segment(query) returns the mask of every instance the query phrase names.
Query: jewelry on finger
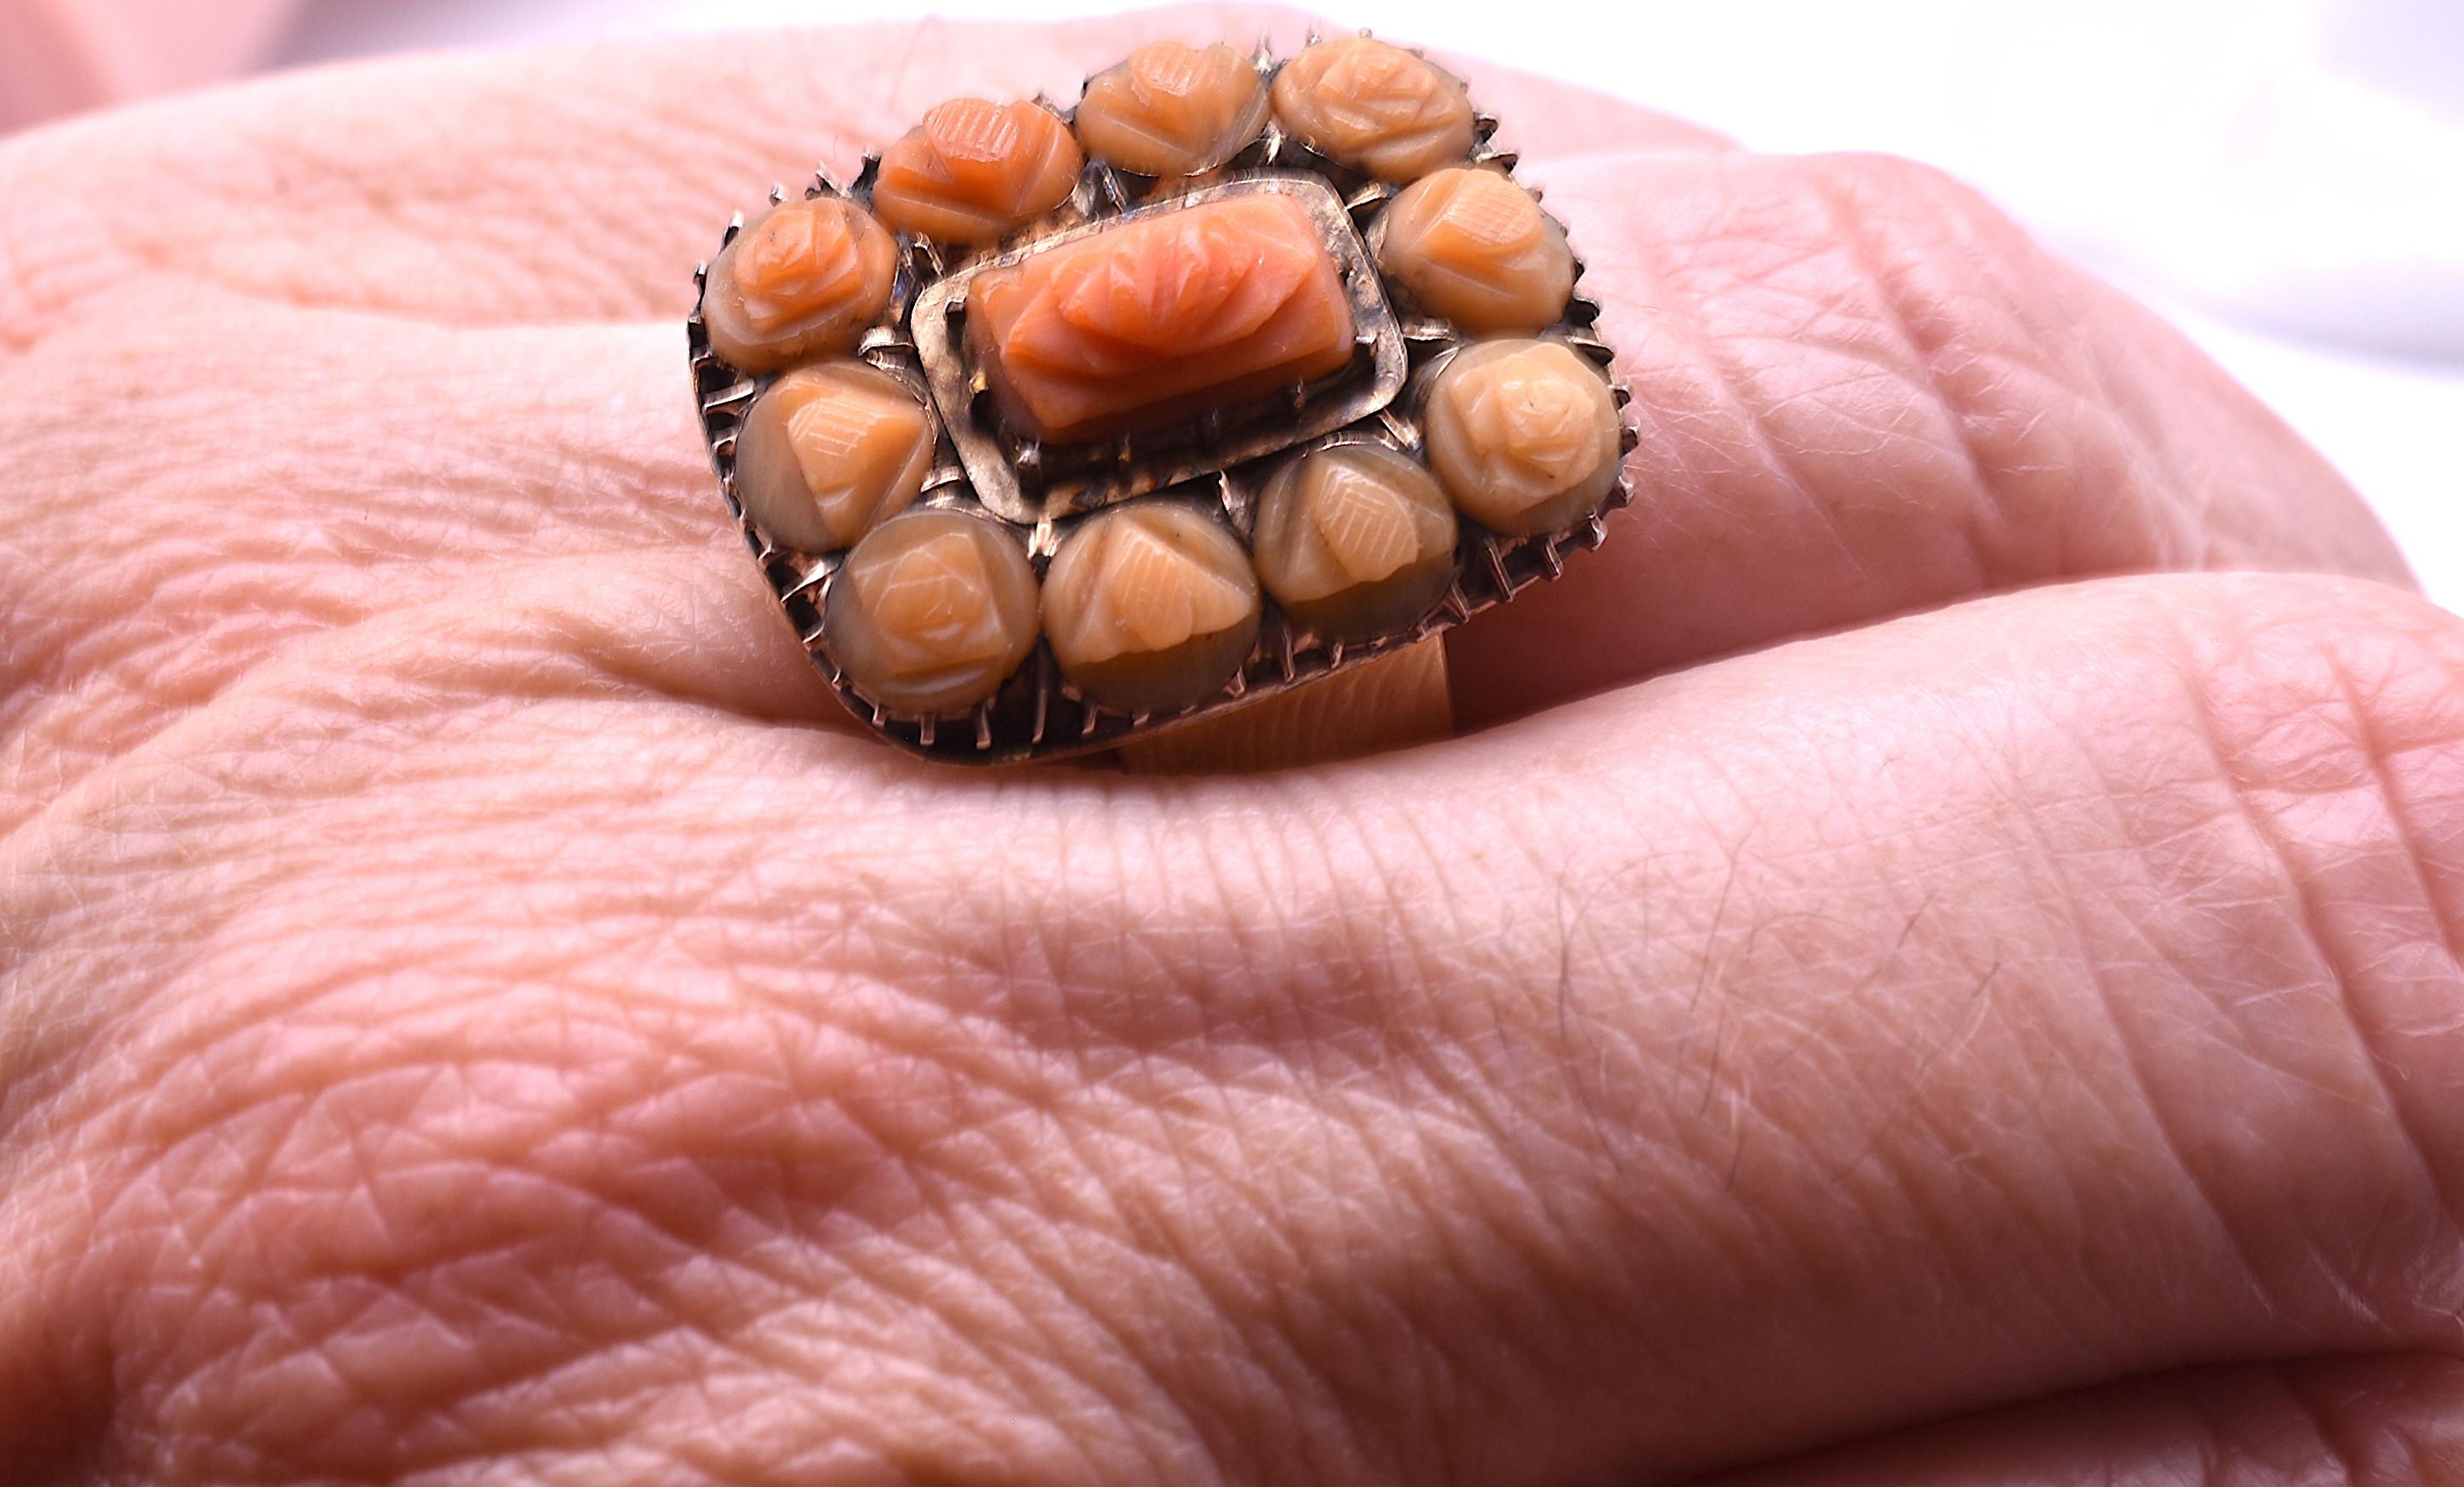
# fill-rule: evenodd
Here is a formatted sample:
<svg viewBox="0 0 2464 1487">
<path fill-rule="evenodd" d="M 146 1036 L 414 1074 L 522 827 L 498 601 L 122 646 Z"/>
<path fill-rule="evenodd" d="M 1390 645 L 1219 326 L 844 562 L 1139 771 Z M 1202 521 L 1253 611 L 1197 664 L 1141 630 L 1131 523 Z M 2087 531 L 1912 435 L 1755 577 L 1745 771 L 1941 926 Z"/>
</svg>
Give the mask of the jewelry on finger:
<svg viewBox="0 0 2464 1487">
<path fill-rule="evenodd" d="M 1158 41 L 1089 78 L 1075 108 L 959 98 L 937 105 L 844 185 L 826 173 L 728 229 L 687 324 L 697 406 L 724 499 L 801 642 L 842 699 L 884 739 L 943 763 L 1007 765 L 1114 747 L 1398 655 L 1561 570 L 1567 553 L 1599 544 L 1607 514 L 1629 499 L 1622 456 L 1638 442 L 1566 231 L 1521 184 L 1462 82 L 1420 55 L 1364 34 L 1311 42 L 1293 57 Z"/>
</svg>

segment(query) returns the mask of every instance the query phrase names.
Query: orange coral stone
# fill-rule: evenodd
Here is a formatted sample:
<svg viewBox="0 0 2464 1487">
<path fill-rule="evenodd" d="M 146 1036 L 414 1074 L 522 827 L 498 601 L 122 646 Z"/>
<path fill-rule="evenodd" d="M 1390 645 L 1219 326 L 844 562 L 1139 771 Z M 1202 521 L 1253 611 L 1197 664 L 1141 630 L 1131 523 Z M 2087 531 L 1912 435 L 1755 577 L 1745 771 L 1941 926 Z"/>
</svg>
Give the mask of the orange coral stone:
<svg viewBox="0 0 2464 1487">
<path fill-rule="evenodd" d="M 848 350 L 886 307 L 895 272 L 896 245 L 864 210 L 838 198 L 821 197 L 780 204 L 753 222 L 718 255 L 709 274 L 703 300 L 704 321 L 714 351 L 732 366 L 746 371 L 767 371 L 814 355 Z"/>
<path fill-rule="evenodd" d="M 1418 462 L 1386 445 L 1355 443 L 1315 451 L 1287 464 L 1269 480 L 1260 500 L 1252 547 L 1258 573 L 1292 617 L 1324 634 L 1346 638 L 1373 635 L 1411 624 L 1427 612 L 1452 583 L 1457 537 L 1456 512 L 1435 478 Z"/>
<path fill-rule="evenodd" d="M 922 401 L 898 379 L 860 361 L 835 360 L 788 371 L 757 399 L 737 435 L 737 487 L 741 503 L 775 542 L 814 552 L 847 546 L 915 499 L 932 461 L 935 431 Z"/>
<path fill-rule="evenodd" d="M 1125 61 L 1090 79 L 1074 117 L 1077 135 L 1091 155 L 1126 169 L 1155 176 L 1185 175 L 1210 169 L 1233 156 L 1260 131 L 1266 109 L 1266 87 L 1250 60 L 1220 42 L 1200 50 L 1168 39 L 1138 48 Z"/>
<path fill-rule="evenodd" d="M 1485 341 L 1460 351 L 1441 371 L 1429 391 L 1424 417 L 1428 463 L 1461 511 L 1495 531 L 1520 537 L 1580 521 L 1597 510 L 1614 485 L 1620 463 L 1621 430 L 1610 386 L 1595 366 L 1560 342 Z"/>
<path fill-rule="evenodd" d="M 1325 41 L 1306 49 L 1283 67 L 1271 90 L 1274 112 L 1289 134 L 1327 157 L 1391 181 L 1408 181 L 1469 155 L 1476 134 L 1476 118 L 1462 82 L 1430 62 L 1399 47 L 1365 36 Z"/>
<path fill-rule="evenodd" d="M 1563 315 L 1573 278 L 1572 255 L 1562 230 L 1545 214 L 1528 192 L 1498 171 L 1473 166 L 1439 170 L 1405 189 L 1387 211 L 1376 255 L 1381 268 L 1423 308 L 1475 334 L 1533 333 L 1552 323 Z"/>
<path fill-rule="evenodd" d="M 1030 438 L 1058 441 L 1097 438 L 1171 422 L 1205 407 L 1227 407 L 1282 386 L 1325 375 L 1344 366 L 1353 352 L 1354 325 L 1336 265 L 1303 206 L 1287 196 L 1261 195 L 1221 199 L 1131 223 L 983 275 L 970 288 L 968 335 L 1008 426 Z"/>
<path fill-rule="evenodd" d="M 1205 512 L 1176 501 L 1160 499 L 1117 506 L 1089 518 L 1062 544 L 1048 573 L 1043 595 L 1043 616 L 1056 660 L 1068 679 L 1090 699 L 1127 710 L 1165 710 L 1188 704 L 1221 689 L 1245 660 L 1255 644 L 1263 611 L 1259 587 L 1247 555 L 1230 531 Z"/>
<path fill-rule="evenodd" d="M 988 244 L 1059 206 L 1070 193 L 1085 161 L 1067 127 L 1048 110 L 1031 102 L 996 103 L 977 99 L 957 99 L 929 109 L 921 124 L 890 146 L 882 156 L 871 199 L 874 211 L 892 229 L 963 246 Z"/>
<path fill-rule="evenodd" d="M 894 517 L 858 543 L 831 586 L 825 612 L 825 634 L 847 676 L 867 697 L 888 708 L 918 716 L 963 710 L 994 695 L 1032 650 L 1038 632 L 1038 585 L 1023 549 L 995 523 L 962 512 L 928 508 Z"/>
</svg>

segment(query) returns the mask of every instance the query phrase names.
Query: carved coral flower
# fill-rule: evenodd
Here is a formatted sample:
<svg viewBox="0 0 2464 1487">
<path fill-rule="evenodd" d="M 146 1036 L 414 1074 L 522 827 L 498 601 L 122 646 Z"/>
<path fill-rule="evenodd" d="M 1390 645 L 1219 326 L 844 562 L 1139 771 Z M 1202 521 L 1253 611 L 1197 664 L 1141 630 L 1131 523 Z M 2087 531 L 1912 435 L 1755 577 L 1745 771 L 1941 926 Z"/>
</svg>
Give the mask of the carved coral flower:
<svg viewBox="0 0 2464 1487">
<path fill-rule="evenodd" d="M 1120 64 L 1091 78 L 1074 117 L 1077 133 L 1091 154 L 1125 169 L 1156 176 L 1187 175 L 1209 169 L 1230 158 L 1260 132 L 1266 107 L 1266 86 L 1250 61 L 1221 42 L 1199 49 L 1168 39 L 1140 48 Z"/>
<path fill-rule="evenodd" d="M 1186 399 L 1213 394 L 1228 406 L 1268 388 L 1328 374 L 1351 359 L 1355 328 L 1339 273 L 1306 209 L 1284 195 L 1260 195 L 1215 201 L 1124 225 L 983 275 L 969 290 L 967 335 L 985 367 L 1008 427 L 1041 440 L 1068 441 L 1165 419 Z"/>
<path fill-rule="evenodd" d="M 913 545 L 886 563 L 853 575 L 859 598 L 881 630 L 890 676 L 906 677 L 983 661 L 1002 655 L 1008 647 L 992 597 L 984 561 L 978 544 L 963 532 L 949 532 Z"/>
<path fill-rule="evenodd" d="M 976 98 L 944 101 L 927 112 L 921 124 L 884 151 L 875 182 L 872 207 L 891 228 L 965 246 L 989 243 L 1057 208 L 1070 194 L 1085 161 L 1067 127 L 1048 110 L 1030 102 L 995 103 Z"/>
<path fill-rule="evenodd" d="M 919 715 L 961 710 L 991 697 L 1034 647 L 1039 596 L 1034 573 L 1019 544 L 979 517 L 927 507 L 891 519 L 852 549 L 825 601 L 825 632 L 849 678 L 883 706 Z"/>
<path fill-rule="evenodd" d="M 1236 671 L 1253 647 L 1262 613 L 1259 587 L 1247 555 L 1225 527 L 1193 507 L 1170 501 L 1145 501 L 1120 506 L 1091 519 L 1069 538 L 1056 556 L 1044 589 L 1044 618 L 1055 657 L 1070 680 L 1097 700 L 1131 709 L 1171 708 L 1216 691 Z"/>
<path fill-rule="evenodd" d="M 766 371 L 813 355 L 847 350 L 885 310 L 895 274 L 895 248 L 888 232 L 853 203 L 826 196 L 781 203 L 749 225 L 714 263 L 701 308 L 713 347 L 731 365 L 747 371 Z"/>
<path fill-rule="evenodd" d="M 1439 170 L 1407 188 L 1388 209 L 1382 222 L 1377 253 L 1379 265 L 1421 310 L 1448 319 L 1472 334 L 1534 333 L 1562 317 L 1573 281 L 1573 259 L 1562 231 L 1547 218 L 1530 195 L 1499 171 L 1475 166 Z"/>
<path fill-rule="evenodd" d="M 1286 64 L 1271 89 L 1274 111 L 1288 132 L 1322 154 L 1389 180 L 1409 181 L 1469 154 L 1475 136 L 1475 115 L 1461 82 L 1423 58 L 1394 45 L 1363 36 L 1319 42 Z"/>
<path fill-rule="evenodd" d="M 1544 530 L 1594 511 L 1614 480 L 1619 454 L 1619 426 L 1607 383 L 1563 344 L 1536 341 L 1482 343 L 1458 355 L 1440 376 L 1429 397 L 1427 430 L 1430 463 L 1458 506 L 1491 529 L 1518 535 Z"/>
</svg>

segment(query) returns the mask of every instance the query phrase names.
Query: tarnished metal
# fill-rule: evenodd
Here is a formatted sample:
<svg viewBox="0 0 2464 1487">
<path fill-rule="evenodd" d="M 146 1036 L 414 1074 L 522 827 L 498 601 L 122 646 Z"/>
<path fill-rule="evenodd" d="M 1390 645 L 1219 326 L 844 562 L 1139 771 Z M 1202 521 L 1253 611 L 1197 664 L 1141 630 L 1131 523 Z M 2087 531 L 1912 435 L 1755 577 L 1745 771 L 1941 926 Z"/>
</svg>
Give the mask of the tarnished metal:
<svg viewBox="0 0 2464 1487">
<path fill-rule="evenodd" d="M 1260 135 L 1220 169 L 1179 180 L 1145 178 L 1090 160 L 1070 198 L 1050 215 L 993 248 L 967 253 L 903 236 L 899 274 L 885 320 L 859 342 L 857 356 L 930 390 L 939 433 L 919 505 L 977 512 L 1010 525 L 1040 577 L 1070 529 L 1096 508 L 1158 492 L 1219 509 L 1245 545 L 1254 535 L 1256 499 L 1282 462 L 1334 444 L 1378 442 L 1417 456 L 1422 445 L 1419 410 L 1430 380 L 1467 338 L 1445 322 L 1397 315 L 1374 265 L 1376 217 L 1396 191 L 1286 137 L 1270 115 Z M 980 407 L 979 378 L 958 333 L 967 285 L 975 275 L 1135 218 L 1225 197 L 1267 191 L 1301 200 L 1341 269 L 1360 342 L 1352 366 L 1327 379 L 1128 442 L 1057 452 L 1010 439 Z M 1622 470 L 1598 513 L 1564 528 L 1517 539 L 1462 521 L 1454 584 L 1416 625 L 1368 640 L 1332 641 L 1295 622 L 1268 598 L 1255 651 L 1219 694 L 1168 714 L 1129 713 L 1093 702 L 1067 684 L 1045 640 L 992 699 L 958 716 L 910 717 L 879 705 L 848 678 L 825 636 L 823 610 L 846 553 L 809 553 L 776 544 L 746 513 L 736 487 L 735 441 L 747 409 L 773 378 L 743 375 L 715 356 L 697 306 L 687 322 L 689 358 L 701 424 L 724 501 L 800 641 L 848 709 L 891 742 L 922 757 L 960 766 L 1011 764 L 1081 755 L 1288 691 L 1420 642 L 1561 573 L 1569 553 L 1596 547 L 1607 534 L 1606 515 L 1631 500 L 1630 473 Z M 1546 330 L 1609 372 L 1625 452 L 1639 442 L 1609 348 L 1595 332 L 1597 305 L 1582 294 L 1580 256 L 1564 319 Z M 846 195 L 868 207 L 876 161 L 870 156 L 850 185 L 819 170 L 803 195 Z M 1511 174 L 1517 157 L 1490 144 L 1498 121 L 1481 114 L 1471 161 Z M 1254 61 L 1269 83 L 1280 63 L 1262 43 Z M 745 225 L 740 214 L 721 237 L 722 249 Z"/>
</svg>

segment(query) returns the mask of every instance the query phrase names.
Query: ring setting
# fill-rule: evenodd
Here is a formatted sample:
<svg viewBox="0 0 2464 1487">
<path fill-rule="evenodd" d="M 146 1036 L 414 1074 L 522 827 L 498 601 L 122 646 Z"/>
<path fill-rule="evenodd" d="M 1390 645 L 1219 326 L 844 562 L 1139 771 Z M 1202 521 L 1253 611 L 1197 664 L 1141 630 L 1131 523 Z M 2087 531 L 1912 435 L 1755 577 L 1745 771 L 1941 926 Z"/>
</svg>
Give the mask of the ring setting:
<svg viewBox="0 0 2464 1487">
<path fill-rule="evenodd" d="M 1010 765 L 1114 747 L 1397 655 L 1560 572 L 1568 554 L 1602 541 L 1605 515 L 1630 499 L 1622 464 L 1637 439 L 1566 231 L 1523 186 L 1460 81 L 1421 55 L 1365 34 L 1311 42 L 1292 57 L 1160 41 L 1090 77 L 1076 106 L 959 99 L 937 105 L 843 185 L 827 173 L 733 225 L 703 269 L 687 336 L 698 409 L 720 488 L 766 581 L 815 664 L 857 717 L 900 747 L 952 765 Z"/>
</svg>

